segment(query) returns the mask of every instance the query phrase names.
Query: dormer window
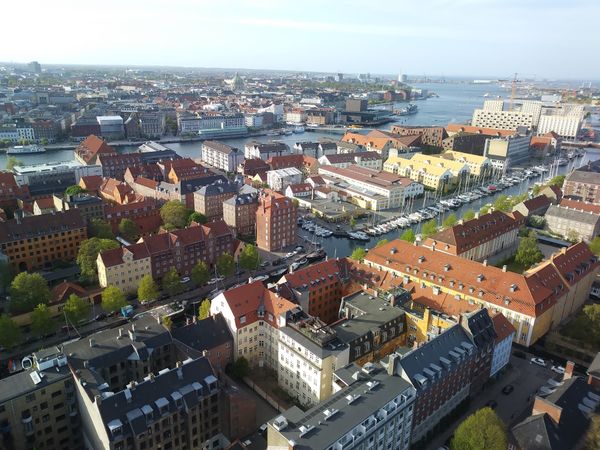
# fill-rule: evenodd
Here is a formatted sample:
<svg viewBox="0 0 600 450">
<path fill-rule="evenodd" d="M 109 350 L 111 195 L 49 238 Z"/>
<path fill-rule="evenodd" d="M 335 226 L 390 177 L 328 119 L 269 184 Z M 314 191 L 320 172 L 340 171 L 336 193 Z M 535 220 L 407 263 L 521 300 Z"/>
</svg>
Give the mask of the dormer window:
<svg viewBox="0 0 600 450">
<path fill-rule="evenodd" d="M 242 316 L 240 316 L 239 320 L 241 324 L 247 323 L 246 322 L 246 316 L 244 315 Z"/>
</svg>

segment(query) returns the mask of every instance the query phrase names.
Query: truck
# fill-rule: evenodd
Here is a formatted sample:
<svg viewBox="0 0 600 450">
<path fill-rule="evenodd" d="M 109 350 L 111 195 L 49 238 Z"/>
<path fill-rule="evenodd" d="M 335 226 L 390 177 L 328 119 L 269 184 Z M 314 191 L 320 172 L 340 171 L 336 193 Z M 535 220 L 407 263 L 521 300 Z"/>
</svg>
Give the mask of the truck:
<svg viewBox="0 0 600 450">
<path fill-rule="evenodd" d="M 121 308 L 121 315 L 125 318 L 129 318 L 133 316 L 134 310 L 133 306 L 129 304 L 122 307 Z"/>
</svg>

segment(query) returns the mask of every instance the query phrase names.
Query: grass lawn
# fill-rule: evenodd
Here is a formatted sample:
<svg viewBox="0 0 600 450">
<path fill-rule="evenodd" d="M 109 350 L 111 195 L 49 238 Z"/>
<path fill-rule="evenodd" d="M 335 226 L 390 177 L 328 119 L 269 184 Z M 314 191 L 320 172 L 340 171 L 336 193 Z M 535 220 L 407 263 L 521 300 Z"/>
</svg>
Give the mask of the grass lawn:
<svg viewBox="0 0 600 450">
<path fill-rule="evenodd" d="M 514 256 L 513 256 L 496 264 L 496 267 L 502 268 L 504 264 L 505 265 L 507 266 L 507 270 L 516 273 L 522 274 L 527 268 L 521 264 L 515 261 L 515 260 Z"/>
</svg>

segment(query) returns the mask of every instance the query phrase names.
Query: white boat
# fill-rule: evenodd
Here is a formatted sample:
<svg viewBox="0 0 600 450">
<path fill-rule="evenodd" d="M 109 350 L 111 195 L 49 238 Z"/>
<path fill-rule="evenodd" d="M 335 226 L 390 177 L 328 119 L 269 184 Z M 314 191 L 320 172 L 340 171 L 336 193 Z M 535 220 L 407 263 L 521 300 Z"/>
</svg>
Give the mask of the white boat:
<svg viewBox="0 0 600 450">
<path fill-rule="evenodd" d="M 296 126 L 295 128 L 294 126 L 293 133 L 299 134 L 305 132 L 305 128 L 302 126 Z"/>
<path fill-rule="evenodd" d="M 34 144 L 31 145 L 24 145 L 14 146 L 9 148 L 6 153 L 9 155 L 16 154 L 34 154 L 43 153 L 47 151 L 44 147 Z"/>
</svg>

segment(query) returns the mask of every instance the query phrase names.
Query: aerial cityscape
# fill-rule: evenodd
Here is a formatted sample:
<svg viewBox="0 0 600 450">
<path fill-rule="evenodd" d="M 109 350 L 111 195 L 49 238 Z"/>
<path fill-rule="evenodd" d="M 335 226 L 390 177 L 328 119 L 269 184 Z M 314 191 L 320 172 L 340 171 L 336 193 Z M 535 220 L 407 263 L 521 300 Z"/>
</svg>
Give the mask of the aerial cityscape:
<svg viewBox="0 0 600 450">
<path fill-rule="evenodd" d="M 256 0 L 221 2 L 78 2 L 35 2 L 27 21 L 3 20 L 4 31 L 15 40 L 0 51 L 0 450 L 149 450 L 154 449 L 309 450 L 600 450 L 600 60 L 594 56 L 600 5 L 589 0 L 536 2 L 469 1 L 371 2 L 292 3 Z M 16 4 L 9 5 L 6 17 L 17 17 Z"/>
</svg>

